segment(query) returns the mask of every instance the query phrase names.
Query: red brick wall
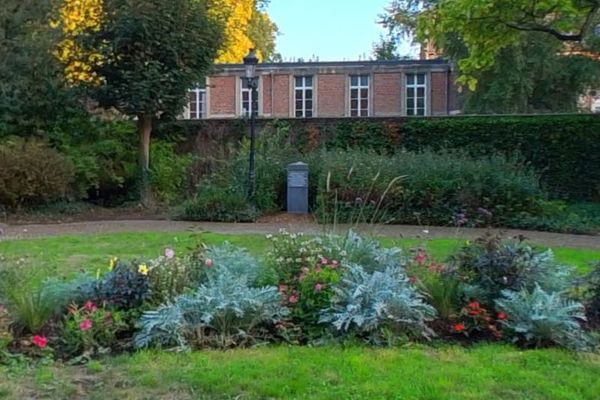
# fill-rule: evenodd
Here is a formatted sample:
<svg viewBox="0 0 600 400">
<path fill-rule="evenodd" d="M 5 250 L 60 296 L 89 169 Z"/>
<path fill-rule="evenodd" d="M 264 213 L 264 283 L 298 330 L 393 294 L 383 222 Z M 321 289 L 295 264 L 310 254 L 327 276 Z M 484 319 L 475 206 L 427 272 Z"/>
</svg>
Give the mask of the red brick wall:
<svg viewBox="0 0 600 400">
<path fill-rule="evenodd" d="M 346 75 L 342 74 L 323 74 L 317 76 L 317 115 L 320 117 L 341 117 L 345 116 L 346 84 Z"/>
<path fill-rule="evenodd" d="M 290 81 L 289 75 L 273 75 L 273 117 L 289 117 L 290 111 Z M 270 93 L 265 91 L 264 96 L 270 97 Z"/>
<path fill-rule="evenodd" d="M 447 72 L 432 72 L 431 75 L 430 96 L 431 94 L 431 115 L 446 115 L 447 111 L 446 109 L 447 107 Z"/>
<path fill-rule="evenodd" d="M 388 116 L 392 115 L 397 116 L 401 114 L 402 110 L 402 74 L 398 73 L 375 73 L 373 76 L 373 83 L 372 87 L 373 93 L 373 112 L 372 116 Z"/>
<path fill-rule="evenodd" d="M 236 96 L 235 92 L 236 88 L 236 76 L 214 76 L 210 78 L 210 115 L 234 115 L 236 110 L 235 111 Z"/>
</svg>

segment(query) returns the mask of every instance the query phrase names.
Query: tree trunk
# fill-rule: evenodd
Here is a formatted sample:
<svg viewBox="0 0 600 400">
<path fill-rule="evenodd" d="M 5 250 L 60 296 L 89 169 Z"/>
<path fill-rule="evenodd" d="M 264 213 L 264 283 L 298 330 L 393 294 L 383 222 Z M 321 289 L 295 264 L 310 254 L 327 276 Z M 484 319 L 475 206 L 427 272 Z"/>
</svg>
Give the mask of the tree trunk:
<svg viewBox="0 0 600 400">
<path fill-rule="evenodd" d="M 140 179 L 139 183 L 140 185 L 140 201 L 145 206 L 150 206 L 151 202 L 151 193 L 149 181 L 150 141 L 152 129 L 152 115 L 139 115 L 137 126 L 140 140 L 139 143 L 139 157 Z"/>
</svg>

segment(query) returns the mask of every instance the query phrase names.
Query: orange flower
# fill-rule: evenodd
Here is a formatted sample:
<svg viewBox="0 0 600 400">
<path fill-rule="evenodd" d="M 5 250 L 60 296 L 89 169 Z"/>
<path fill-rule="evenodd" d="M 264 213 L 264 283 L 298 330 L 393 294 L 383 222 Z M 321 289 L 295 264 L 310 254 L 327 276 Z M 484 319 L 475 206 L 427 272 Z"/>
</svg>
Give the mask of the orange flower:
<svg viewBox="0 0 600 400">
<path fill-rule="evenodd" d="M 459 332 L 459 333 L 464 331 L 465 329 L 465 325 L 462 323 L 458 323 L 454 325 L 454 331 Z"/>
</svg>

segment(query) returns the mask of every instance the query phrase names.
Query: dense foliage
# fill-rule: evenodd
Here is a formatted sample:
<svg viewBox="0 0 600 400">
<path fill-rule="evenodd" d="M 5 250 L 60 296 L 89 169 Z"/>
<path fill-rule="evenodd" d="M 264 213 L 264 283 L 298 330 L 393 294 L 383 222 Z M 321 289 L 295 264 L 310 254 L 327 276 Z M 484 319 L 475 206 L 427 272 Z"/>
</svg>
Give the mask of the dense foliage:
<svg viewBox="0 0 600 400">
<path fill-rule="evenodd" d="M 316 345 L 327 343 L 364 343 L 393 346 L 410 341 L 435 339 L 472 343 L 480 340 L 511 341 L 522 347 L 543 347 L 556 345 L 578 350 L 595 350 L 594 325 L 585 321 L 585 314 L 594 315 L 598 279 L 592 274 L 574 288 L 564 268 L 554 263 L 549 252 L 536 251 L 519 242 L 484 239 L 465 245 L 448 264 L 436 261 L 427 251 L 425 244 L 409 251 L 383 247 L 375 240 L 351 231 L 344 235 L 321 235 L 314 237 L 283 231 L 268 238 L 271 248 L 264 259 L 257 259 L 244 249 L 225 243 L 219 246 L 200 246 L 180 256 L 168 246 L 162 255 L 152 260 L 125 262 L 110 258 L 107 270 L 65 278 L 40 279 L 36 269 L 25 266 L 20 260 L 8 261 L 14 268 L 0 267 L 0 362 L 17 354 L 35 359 L 63 359 L 76 364 L 107 354 L 148 347 L 175 349 L 227 348 L 262 345 L 266 343 Z"/>
<path fill-rule="evenodd" d="M 68 198 L 71 194 L 72 184 L 75 178 L 73 166 L 66 157 L 50 147 L 44 141 L 33 139 L 11 138 L 0 144 L 0 207 L 5 206 L 10 208 L 37 205 Z"/>
<path fill-rule="evenodd" d="M 540 251 L 533 248 L 519 239 L 505 240 L 498 236 L 489 235 L 478 239 L 472 243 L 466 245 L 451 258 L 451 267 L 458 276 L 465 286 L 464 290 L 467 297 L 476 298 L 488 305 L 492 305 L 494 300 L 498 299 L 503 291 L 508 290 L 512 291 L 531 290 L 536 286 L 540 286 L 544 291 L 559 292 L 564 290 L 570 285 L 571 270 L 556 263 L 551 250 Z"/>
</svg>

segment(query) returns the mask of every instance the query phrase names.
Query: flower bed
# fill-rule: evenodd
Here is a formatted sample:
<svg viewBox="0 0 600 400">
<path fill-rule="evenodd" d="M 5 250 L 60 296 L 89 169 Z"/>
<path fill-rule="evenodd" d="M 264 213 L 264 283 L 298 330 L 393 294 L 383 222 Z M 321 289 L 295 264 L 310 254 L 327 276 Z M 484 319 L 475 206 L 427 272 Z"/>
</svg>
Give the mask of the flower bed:
<svg viewBox="0 0 600 400">
<path fill-rule="evenodd" d="M 597 345 L 595 328 L 596 308 L 599 290 L 596 270 L 585 279 L 575 276 L 571 268 L 557 264 L 551 251 L 538 251 L 519 240 L 502 240 L 491 235 L 466 244 L 444 264 L 434 260 L 423 247 L 406 253 L 397 248 L 384 248 L 376 240 L 350 232 L 342 236 L 326 235 L 313 237 L 283 232 L 269 237 L 270 250 L 264 259 L 258 260 L 245 250 L 227 243 L 217 246 L 201 246 L 182 257 L 168 247 L 158 259 L 128 261 L 110 258 L 104 271 L 79 275 L 67 281 L 52 279 L 34 283 L 15 272 L 4 274 L 0 300 L 0 361 L 11 354 L 23 354 L 34 359 L 50 358 L 82 362 L 98 356 L 149 347 L 172 349 L 228 348 L 253 346 L 266 343 L 309 344 L 360 342 L 375 345 L 393 345 L 409 341 L 470 343 L 480 341 L 509 342 L 524 348 L 556 346 L 583 351 L 593 351 Z"/>
</svg>

